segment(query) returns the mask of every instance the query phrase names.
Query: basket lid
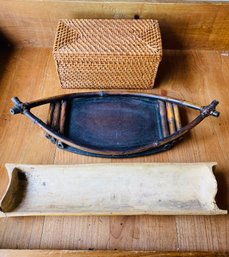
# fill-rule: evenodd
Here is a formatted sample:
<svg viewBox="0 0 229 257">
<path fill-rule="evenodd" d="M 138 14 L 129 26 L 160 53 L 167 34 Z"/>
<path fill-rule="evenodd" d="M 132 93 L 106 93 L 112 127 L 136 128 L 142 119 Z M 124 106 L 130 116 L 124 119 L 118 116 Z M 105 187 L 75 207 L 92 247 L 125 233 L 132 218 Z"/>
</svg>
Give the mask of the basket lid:
<svg viewBox="0 0 229 257">
<path fill-rule="evenodd" d="M 94 54 L 106 54 L 129 55 L 153 55 L 161 58 L 162 53 L 161 36 L 158 21 L 149 19 L 144 20 L 122 19 L 63 19 L 59 21 L 54 48 L 54 53 L 71 53 Z"/>
</svg>

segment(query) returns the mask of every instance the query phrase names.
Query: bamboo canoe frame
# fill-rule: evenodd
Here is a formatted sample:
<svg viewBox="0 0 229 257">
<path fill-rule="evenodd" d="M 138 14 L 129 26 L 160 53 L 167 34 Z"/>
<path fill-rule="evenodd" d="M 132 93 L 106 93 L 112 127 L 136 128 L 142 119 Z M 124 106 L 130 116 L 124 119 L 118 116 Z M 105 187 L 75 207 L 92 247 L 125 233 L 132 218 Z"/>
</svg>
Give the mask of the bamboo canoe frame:
<svg viewBox="0 0 229 257">
<path fill-rule="evenodd" d="M 64 149 L 83 154 L 102 157 L 110 157 L 114 158 L 125 157 L 131 157 L 154 153 L 169 149 L 183 137 L 183 136 L 207 117 L 210 116 L 218 117 L 220 113 L 214 109 L 218 104 L 217 100 L 212 101 L 208 106 L 198 106 L 186 101 L 159 95 L 122 92 L 112 92 L 100 91 L 98 92 L 94 92 L 78 93 L 62 95 L 24 103 L 20 101 L 17 97 L 12 98 L 14 105 L 9 112 L 14 115 L 20 113 L 26 116 L 42 129 L 45 133 L 47 138 L 51 140 L 51 142 L 57 145 L 60 149 Z M 168 120 L 169 128 L 172 133 L 168 134 L 168 128 L 165 127 L 166 124 L 162 124 L 164 137 L 148 144 L 134 149 L 117 150 L 101 149 L 81 145 L 66 137 L 63 132 L 66 115 L 66 103 L 77 97 L 83 98 L 104 97 L 107 96 L 124 96 L 128 97 L 131 96 L 154 100 L 158 100 L 166 104 L 165 107 L 161 108 L 160 115 L 163 116 L 165 112 L 162 108 L 166 108 L 168 113 L 168 119 L 172 109 L 174 115 L 172 121 Z M 199 114 L 193 121 L 181 128 L 181 122 L 178 113 L 178 106 L 190 108 L 200 112 Z M 31 108 L 50 103 L 50 107 L 49 118 L 47 124 L 31 113 Z M 177 130 L 174 129 L 174 122 L 176 123 Z M 51 120 L 52 119 L 53 124 L 50 124 Z"/>
</svg>

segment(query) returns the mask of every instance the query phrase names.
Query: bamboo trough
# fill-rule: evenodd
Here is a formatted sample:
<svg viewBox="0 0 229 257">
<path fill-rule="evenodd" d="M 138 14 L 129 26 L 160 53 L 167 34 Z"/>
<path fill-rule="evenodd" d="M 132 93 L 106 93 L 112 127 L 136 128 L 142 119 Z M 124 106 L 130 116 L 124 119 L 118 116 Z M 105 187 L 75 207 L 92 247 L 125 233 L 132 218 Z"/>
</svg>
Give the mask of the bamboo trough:
<svg viewBox="0 0 229 257">
<path fill-rule="evenodd" d="M 217 183 L 213 173 L 213 168 L 217 163 L 174 163 L 116 164 L 107 164 L 67 165 L 36 165 L 6 164 L 9 178 L 9 182 L 4 195 L 1 201 L 0 217 L 21 216 L 71 215 L 213 215 L 226 214 L 227 212 L 218 208 L 215 201 L 215 196 L 217 192 Z"/>
</svg>

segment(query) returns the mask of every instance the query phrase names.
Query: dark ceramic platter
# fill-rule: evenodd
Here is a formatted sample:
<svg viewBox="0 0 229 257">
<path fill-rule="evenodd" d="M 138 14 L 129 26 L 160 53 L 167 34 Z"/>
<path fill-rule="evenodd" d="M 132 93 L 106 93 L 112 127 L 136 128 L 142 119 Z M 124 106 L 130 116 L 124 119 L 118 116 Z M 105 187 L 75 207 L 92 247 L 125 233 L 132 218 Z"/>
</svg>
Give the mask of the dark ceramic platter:
<svg viewBox="0 0 229 257">
<path fill-rule="evenodd" d="M 162 138 L 162 131 L 158 100 L 151 101 L 147 101 L 147 99 L 141 98 L 122 96 L 108 96 L 106 97 L 95 97 L 92 99 L 86 99 L 82 98 L 70 100 L 68 113 L 69 113 L 66 124 L 65 136 L 76 143 L 85 147 L 108 151 L 124 151 L 132 149 L 138 149 L 139 147 L 143 147 L 161 138 Z"/>
<path fill-rule="evenodd" d="M 171 98 L 156 95 L 104 92 L 91 92 L 65 95 L 44 99 L 28 103 L 22 103 L 16 98 L 13 99 L 15 105 L 11 110 L 11 114 L 22 113 L 39 125 L 45 132 L 47 137 L 60 148 L 76 153 L 93 156 L 118 158 L 140 156 L 158 152 L 166 150 L 170 148 L 188 131 L 209 115 L 218 116 L 218 112 L 214 110 L 218 102 L 214 101 L 209 105 L 204 107 L 199 107 L 186 102 Z M 178 106 L 185 106 L 200 111 L 200 115 L 195 120 L 182 128 L 181 124 Z M 29 111 L 33 108 L 50 102 L 50 109 L 47 123 L 42 122 Z"/>
</svg>

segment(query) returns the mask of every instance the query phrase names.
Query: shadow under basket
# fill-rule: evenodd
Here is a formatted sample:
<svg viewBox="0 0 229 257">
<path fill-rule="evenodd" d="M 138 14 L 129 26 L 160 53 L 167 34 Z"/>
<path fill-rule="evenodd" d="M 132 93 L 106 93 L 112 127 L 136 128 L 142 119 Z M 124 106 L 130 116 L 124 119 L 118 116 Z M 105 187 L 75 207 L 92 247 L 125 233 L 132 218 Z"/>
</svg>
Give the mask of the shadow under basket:
<svg viewBox="0 0 229 257">
<path fill-rule="evenodd" d="M 162 57 L 162 48 L 160 31 L 158 21 L 149 19 L 145 20 L 140 20 L 86 19 L 79 19 L 71 20 L 65 19 L 59 21 L 54 46 L 53 53 L 56 64 L 57 70 L 62 88 L 104 89 L 150 89 L 153 87 L 158 67 Z"/>
</svg>

